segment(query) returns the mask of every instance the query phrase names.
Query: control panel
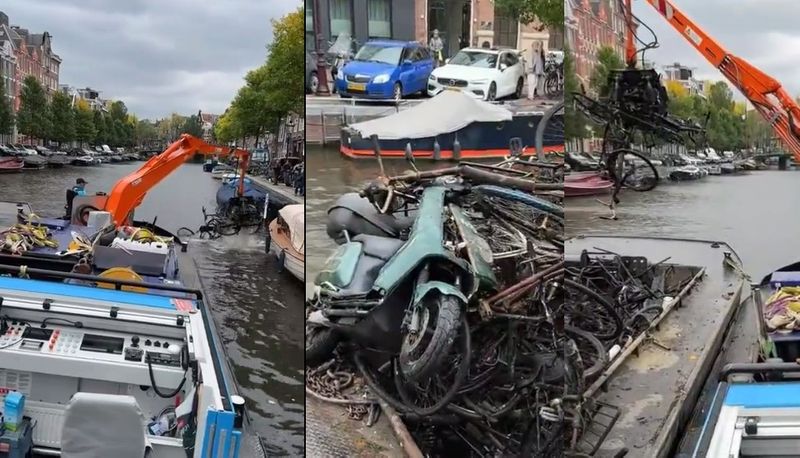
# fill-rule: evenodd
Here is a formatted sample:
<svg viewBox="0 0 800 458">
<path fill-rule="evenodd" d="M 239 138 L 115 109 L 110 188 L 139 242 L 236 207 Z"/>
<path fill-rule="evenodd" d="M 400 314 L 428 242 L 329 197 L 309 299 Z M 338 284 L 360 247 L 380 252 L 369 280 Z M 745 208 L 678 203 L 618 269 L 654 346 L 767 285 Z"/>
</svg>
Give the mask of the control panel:
<svg viewBox="0 0 800 458">
<path fill-rule="evenodd" d="M 158 336 L 136 335 L 71 326 L 49 325 L 43 329 L 37 322 L 28 324 L 16 321 L 8 321 L 8 329 L 0 338 L 0 367 L 14 368 L 48 373 L 48 367 L 52 367 L 52 374 L 69 375 L 63 372 L 74 372 L 74 376 L 151 386 L 148 366 L 152 366 L 157 385 L 169 387 L 177 385 L 184 374 L 181 362 L 183 342 Z M 12 354 L 11 362 L 3 361 Z"/>
</svg>

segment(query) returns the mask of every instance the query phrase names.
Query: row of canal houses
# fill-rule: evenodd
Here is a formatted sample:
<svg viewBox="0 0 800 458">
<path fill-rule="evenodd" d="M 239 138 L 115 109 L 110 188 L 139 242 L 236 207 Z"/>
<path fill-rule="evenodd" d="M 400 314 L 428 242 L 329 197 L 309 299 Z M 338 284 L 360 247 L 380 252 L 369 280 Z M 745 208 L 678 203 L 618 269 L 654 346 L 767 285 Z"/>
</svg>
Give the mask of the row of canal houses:
<svg viewBox="0 0 800 458">
<path fill-rule="evenodd" d="M 0 10 L 0 82 L 4 87 L 6 102 L 11 104 L 17 111 L 19 108 L 22 83 L 27 76 L 34 76 L 50 95 L 59 89 L 59 73 L 62 60 L 52 49 L 52 37 L 48 32 L 38 33 L 32 33 L 28 30 L 19 26 L 10 24 L 8 16 Z M 14 142 L 19 141 L 14 134 L 10 138 L 0 135 L 0 142 Z"/>
</svg>

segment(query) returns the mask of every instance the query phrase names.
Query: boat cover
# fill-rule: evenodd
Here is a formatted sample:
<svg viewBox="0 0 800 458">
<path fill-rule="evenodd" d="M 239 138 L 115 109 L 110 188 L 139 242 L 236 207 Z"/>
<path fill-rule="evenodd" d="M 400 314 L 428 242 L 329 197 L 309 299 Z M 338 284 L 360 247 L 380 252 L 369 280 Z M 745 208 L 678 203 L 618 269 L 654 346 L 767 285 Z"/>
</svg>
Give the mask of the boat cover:
<svg viewBox="0 0 800 458">
<path fill-rule="evenodd" d="M 293 204 L 291 205 L 287 205 L 279 210 L 279 214 L 288 225 L 291 235 L 291 242 L 295 250 L 304 256 L 304 237 L 305 233 L 304 222 L 305 209 L 303 204 Z"/>
<path fill-rule="evenodd" d="M 501 106 L 478 100 L 459 91 L 446 90 L 426 101 L 410 108 L 389 116 L 353 124 L 348 127 L 357 132 L 364 138 L 368 138 L 375 133 L 380 140 L 391 140 L 433 137 L 439 135 L 454 132 L 465 127 L 474 122 L 493 122 L 510 121 L 513 116 L 512 112 Z"/>
</svg>

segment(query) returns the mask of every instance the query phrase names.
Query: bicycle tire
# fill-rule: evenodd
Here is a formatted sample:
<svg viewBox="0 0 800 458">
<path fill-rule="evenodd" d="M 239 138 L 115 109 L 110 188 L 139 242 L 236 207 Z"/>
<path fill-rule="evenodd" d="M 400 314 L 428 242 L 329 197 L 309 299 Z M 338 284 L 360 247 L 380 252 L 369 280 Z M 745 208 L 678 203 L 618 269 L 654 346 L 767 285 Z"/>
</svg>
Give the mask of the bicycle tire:
<svg viewBox="0 0 800 458">
<path fill-rule="evenodd" d="M 604 309 L 608 312 L 608 314 L 614 322 L 615 328 L 613 332 L 601 334 L 596 332 L 595 334 L 599 339 L 611 341 L 615 340 L 622 334 L 623 328 L 623 324 L 622 319 L 612 303 L 603 296 L 599 294 L 594 290 L 574 280 L 565 277 L 563 283 L 564 287 L 580 291 L 592 299 Z"/>
<path fill-rule="evenodd" d="M 618 164 L 620 156 L 624 157 L 628 155 L 632 155 L 643 161 L 649 169 L 653 172 L 654 180 L 650 183 L 644 186 L 636 186 L 631 183 L 626 183 L 628 177 L 623 177 L 621 185 L 634 191 L 641 192 L 647 192 L 657 187 L 659 180 L 659 175 L 657 170 L 650 160 L 642 154 L 632 150 L 623 148 L 612 151 L 608 156 L 606 163 L 606 169 L 613 181 L 617 182 L 620 178 L 617 172 L 622 169 L 622 164 Z"/>
<path fill-rule="evenodd" d="M 564 104 L 563 100 L 547 110 L 539 121 L 536 131 L 535 140 L 535 147 L 538 160 L 544 160 L 544 136 L 547 125 L 551 123 L 552 118 L 555 116 L 560 115 L 563 123 L 564 111 Z M 562 145 L 564 142 L 564 133 L 562 128 L 560 132 Z"/>
</svg>

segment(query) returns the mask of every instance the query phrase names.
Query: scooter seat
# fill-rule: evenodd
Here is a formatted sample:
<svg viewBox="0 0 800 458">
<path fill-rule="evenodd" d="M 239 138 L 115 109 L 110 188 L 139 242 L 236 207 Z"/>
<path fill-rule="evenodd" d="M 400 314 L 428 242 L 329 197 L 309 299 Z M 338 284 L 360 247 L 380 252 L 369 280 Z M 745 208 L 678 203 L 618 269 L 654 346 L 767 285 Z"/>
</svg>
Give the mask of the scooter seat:
<svg viewBox="0 0 800 458">
<path fill-rule="evenodd" d="M 359 234 L 351 240 L 362 243 L 362 248 L 365 255 L 387 261 L 405 244 L 405 241 L 394 238 L 362 234 Z"/>
</svg>

